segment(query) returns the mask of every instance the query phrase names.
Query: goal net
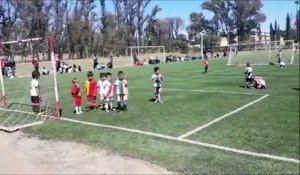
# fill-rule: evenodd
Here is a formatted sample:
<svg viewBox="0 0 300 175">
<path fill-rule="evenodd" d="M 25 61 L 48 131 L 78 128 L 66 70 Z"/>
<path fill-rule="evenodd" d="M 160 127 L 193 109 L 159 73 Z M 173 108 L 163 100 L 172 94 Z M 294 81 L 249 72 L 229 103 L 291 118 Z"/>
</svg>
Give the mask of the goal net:
<svg viewBox="0 0 300 175">
<path fill-rule="evenodd" d="M 278 63 L 279 51 L 281 51 L 281 61 L 285 62 L 285 64 L 294 64 L 295 62 L 294 56 L 295 52 L 294 42 L 291 40 L 287 40 L 282 42 L 278 41 L 257 42 L 247 43 L 231 44 L 229 48 L 229 54 L 228 65 L 244 65 L 248 62 L 249 62 L 253 65 L 263 65 L 276 64 Z"/>
<path fill-rule="evenodd" d="M 133 47 L 128 47 L 128 50 L 130 58 L 130 63 L 133 67 L 134 64 L 137 64 L 136 61 L 145 62 L 146 62 L 148 65 L 149 61 L 153 60 L 153 62 L 159 60 L 160 63 L 164 62 L 166 57 L 165 51 L 165 47 L 163 46 L 131 46 Z"/>
<path fill-rule="evenodd" d="M 0 51 L 1 64 L 0 73 L 0 130 L 4 130 L 8 132 L 12 132 L 25 127 L 41 124 L 47 119 L 52 118 L 56 118 L 60 116 L 60 109 L 58 99 L 56 76 L 53 47 L 53 39 L 49 39 L 35 38 L 36 39 L 31 39 L 7 42 L 2 42 Z M 34 98 L 36 89 L 32 86 L 32 72 L 34 71 L 38 72 L 39 76 L 37 80 L 38 82 L 38 91 L 39 97 Z M 22 62 L 22 55 L 20 55 L 24 50 L 25 48 L 32 51 L 30 57 L 35 59 L 31 62 Z M 44 76 L 42 72 L 42 67 L 49 71 L 49 76 L 46 70 Z M 48 61 L 40 62 L 43 60 L 42 56 L 47 57 Z M 29 41 L 32 44 L 28 44 Z"/>
</svg>

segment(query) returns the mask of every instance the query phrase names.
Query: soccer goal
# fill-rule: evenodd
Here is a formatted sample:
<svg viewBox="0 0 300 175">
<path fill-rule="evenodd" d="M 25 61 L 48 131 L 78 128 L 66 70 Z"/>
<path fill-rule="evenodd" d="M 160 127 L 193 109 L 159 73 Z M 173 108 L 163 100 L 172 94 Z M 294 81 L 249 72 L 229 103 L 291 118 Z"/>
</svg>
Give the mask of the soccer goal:
<svg viewBox="0 0 300 175">
<path fill-rule="evenodd" d="M 229 57 L 227 65 L 244 65 L 248 62 L 249 62 L 253 65 L 264 65 L 277 64 L 279 51 L 281 50 L 281 60 L 285 62 L 287 64 L 294 64 L 294 52 L 295 54 L 294 45 L 294 41 L 292 40 L 286 40 L 282 42 L 278 41 L 255 42 L 247 43 L 231 44 L 229 48 Z"/>
<path fill-rule="evenodd" d="M 130 63 L 132 67 L 135 63 L 135 60 L 137 59 L 140 61 L 149 63 L 149 60 L 159 60 L 160 62 L 164 62 L 166 57 L 165 50 L 165 46 L 130 46 L 132 47 L 128 47 L 128 51 L 130 58 Z"/>
<path fill-rule="evenodd" d="M 15 41 L 3 42 L 0 43 L 1 47 L 0 52 L 1 63 L 0 70 L 0 85 L 1 89 L 0 100 L 0 130 L 11 132 L 31 126 L 41 124 L 48 119 L 54 119 L 59 117 L 61 113 L 59 102 L 54 55 L 54 38 L 33 38 L 31 39 L 19 40 Z M 21 62 L 21 54 L 23 51 L 24 47 L 30 47 L 25 49 L 31 50 L 31 56 L 38 57 L 44 53 L 48 53 L 49 61 L 40 62 L 38 67 L 30 62 Z M 32 72 L 34 71 L 39 72 L 38 85 L 39 97 L 37 102 L 32 99 L 33 94 L 32 87 Z M 41 71 L 41 67 L 44 67 L 49 70 L 50 74 L 48 75 L 42 75 Z M 32 44 L 26 44 L 30 42 Z"/>
</svg>

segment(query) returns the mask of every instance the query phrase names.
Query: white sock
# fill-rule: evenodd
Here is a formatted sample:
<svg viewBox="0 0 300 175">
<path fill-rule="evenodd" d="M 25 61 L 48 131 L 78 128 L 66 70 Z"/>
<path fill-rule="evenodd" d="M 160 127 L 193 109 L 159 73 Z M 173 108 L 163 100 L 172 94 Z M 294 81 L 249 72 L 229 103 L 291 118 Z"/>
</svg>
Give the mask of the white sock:
<svg viewBox="0 0 300 175">
<path fill-rule="evenodd" d="M 78 108 L 80 113 L 82 113 L 82 110 L 80 105 Z"/>
<path fill-rule="evenodd" d="M 113 107 L 113 102 L 111 100 L 110 104 L 110 108 L 112 111 Z"/>
<path fill-rule="evenodd" d="M 105 110 L 108 110 L 108 102 L 105 102 Z"/>
<path fill-rule="evenodd" d="M 162 95 L 158 94 L 158 101 L 161 101 L 161 96 Z"/>
<path fill-rule="evenodd" d="M 75 108 L 76 114 L 80 113 L 79 112 L 79 109 L 76 105 Z"/>
</svg>

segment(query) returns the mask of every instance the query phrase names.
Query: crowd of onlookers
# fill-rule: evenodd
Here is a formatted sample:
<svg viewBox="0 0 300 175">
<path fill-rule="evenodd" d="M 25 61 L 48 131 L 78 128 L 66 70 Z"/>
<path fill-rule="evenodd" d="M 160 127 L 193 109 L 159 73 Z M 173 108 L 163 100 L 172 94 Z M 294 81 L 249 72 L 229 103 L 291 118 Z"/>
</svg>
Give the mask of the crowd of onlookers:
<svg viewBox="0 0 300 175">
<path fill-rule="evenodd" d="M 16 63 L 13 57 L 9 56 L 8 57 L 2 58 L 1 61 L 1 65 L 2 73 L 3 77 L 12 78 L 16 77 L 15 76 L 16 68 Z"/>
<path fill-rule="evenodd" d="M 93 69 L 96 70 L 112 69 L 113 67 L 113 59 L 111 55 L 109 62 L 106 64 L 102 63 L 104 62 L 99 63 L 98 60 L 98 58 L 96 57 L 93 58 Z"/>
<path fill-rule="evenodd" d="M 61 58 L 59 57 L 57 57 L 56 60 L 56 72 L 61 73 L 59 74 L 68 73 L 81 72 L 82 70 L 81 66 L 75 64 L 71 65 L 66 64 L 68 63 L 63 62 Z M 48 72 L 44 71 L 45 74 Z M 42 69 L 42 73 L 43 75 L 43 71 Z"/>
</svg>

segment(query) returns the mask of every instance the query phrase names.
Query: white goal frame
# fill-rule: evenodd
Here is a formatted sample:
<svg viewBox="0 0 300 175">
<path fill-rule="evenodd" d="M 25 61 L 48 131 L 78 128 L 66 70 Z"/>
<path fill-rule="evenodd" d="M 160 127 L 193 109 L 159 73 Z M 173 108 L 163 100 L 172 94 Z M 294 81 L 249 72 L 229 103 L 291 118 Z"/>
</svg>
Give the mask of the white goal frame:
<svg viewBox="0 0 300 175">
<path fill-rule="evenodd" d="M 60 117 L 59 98 L 57 86 L 56 68 L 55 63 L 54 44 L 54 38 L 50 37 L 48 38 L 32 38 L 20 40 L 11 41 L 3 42 L 0 43 L 2 45 L 14 44 L 18 43 L 29 42 L 30 44 L 31 54 L 33 54 L 32 47 L 32 41 L 36 41 L 47 40 L 47 44 L 48 48 L 50 51 L 53 74 L 54 85 L 53 83 L 53 85 L 55 97 L 55 104 L 57 107 L 57 115 L 55 116 L 43 115 L 39 115 L 42 116 L 46 119 L 54 119 Z M 29 127 L 40 124 L 43 124 L 43 121 L 37 121 L 39 122 L 34 122 L 27 124 L 19 125 L 11 127 L 2 126 L 0 122 L 0 130 L 2 130 L 8 132 L 13 132 L 23 128 Z M 5 95 L 6 95 L 5 91 L 4 78 L 2 74 L 2 66 L 0 66 L 0 85 L 2 89 L 2 91 L 0 95 L 1 99 L 3 97 L 5 97 L 5 101 L 6 99 Z M 17 112 L 26 114 L 30 114 L 32 112 L 24 111 L 7 109 L 7 108 L 0 106 L 1 111 Z M 52 115 L 52 111 L 51 114 Z"/>
<path fill-rule="evenodd" d="M 130 46 L 132 47 L 128 47 L 127 50 L 130 49 L 130 56 L 131 62 L 131 66 L 134 66 L 133 54 L 133 50 L 136 49 L 138 50 L 138 56 L 140 53 L 140 49 L 153 48 L 161 48 L 163 51 L 163 59 L 165 59 L 166 55 L 165 50 L 165 46 Z"/>
<path fill-rule="evenodd" d="M 276 50 L 279 50 L 280 48 L 280 41 L 263 41 L 261 42 L 245 42 L 236 44 L 230 44 L 229 47 L 229 56 L 228 60 L 227 65 L 234 65 L 230 62 L 232 62 L 233 56 L 236 53 L 233 53 L 233 48 L 236 48 L 236 46 L 254 45 L 254 51 L 257 51 L 257 45 L 259 44 L 263 44 L 267 46 L 266 51 L 270 52 L 269 53 L 268 57 L 269 63 L 271 59 L 272 45 L 274 45 Z M 293 64 L 294 60 L 295 45 L 294 40 L 286 40 L 282 41 L 285 43 L 290 42 L 292 43 L 292 50 L 291 59 L 289 63 L 287 64 Z M 269 65 L 267 64 L 258 64 L 261 65 Z"/>
</svg>

